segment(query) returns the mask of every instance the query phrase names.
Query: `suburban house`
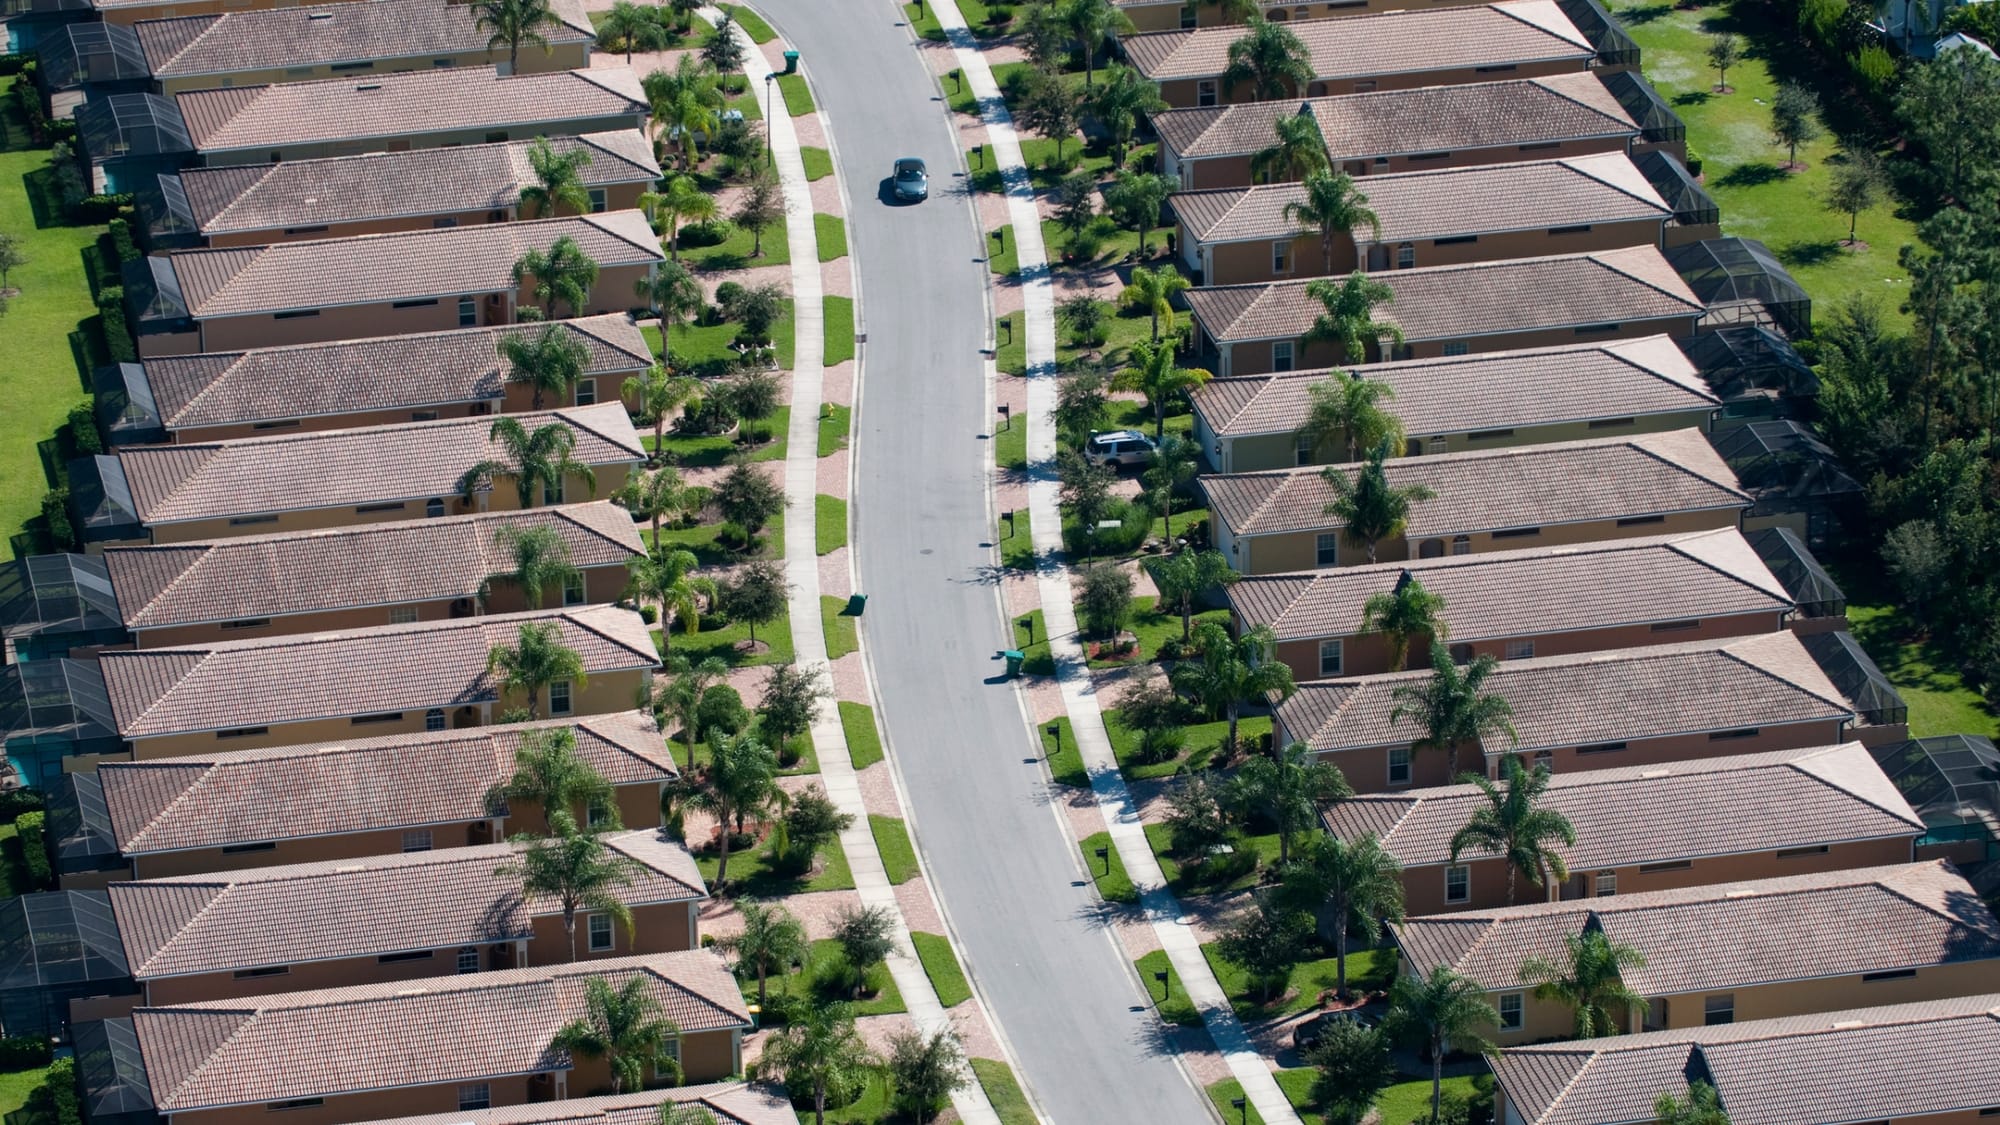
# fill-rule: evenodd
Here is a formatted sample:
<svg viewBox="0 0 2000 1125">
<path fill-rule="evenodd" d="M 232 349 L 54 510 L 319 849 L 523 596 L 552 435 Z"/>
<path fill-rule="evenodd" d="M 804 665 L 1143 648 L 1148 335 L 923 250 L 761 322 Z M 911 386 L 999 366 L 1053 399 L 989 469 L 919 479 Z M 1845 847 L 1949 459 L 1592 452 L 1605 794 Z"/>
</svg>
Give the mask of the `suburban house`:
<svg viewBox="0 0 2000 1125">
<path fill-rule="evenodd" d="M 1616 151 L 1562 159 L 1405 172 L 1369 177 L 1365 185 L 1366 206 L 1380 222 L 1380 232 L 1366 225 L 1324 241 L 1318 231 L 1285 214 L 1287 206 L 1304 202 L 1305 188 L 1296 182 L 1178 193 L 1169 198 L 1177 222 L 1179 260 L 1208 286 L 1262 283 L 1301 277 L 1343 276 L 1358 269 L 1372 272 L 1659 245 L 1673 212 L 1628 155 Z"/>
<path fill-rule="evenodd" d="M 1587 900 L 1735 881 L 1909 863 L 1925 823 L 1862 746 L 1851 743 L 1700 761 L 1561 774 L 1553 778 L 1539 805 L 1567 817 L 1576 830 L 1576 845 L 1555 847 L 1570 870 L 1570 879 L 1542 889 L 1515 875 L 1516 902 Z M 1412 917 L 1507 906 L 1510 870 L 1504 857 L 1474 848 L 1453 861 L 1450 841 L 1489 800 L 1473 785 L 1452 785 L 1390 794 L 1359 795 L 1327 806 L 1322 815 L 1324 830 L 1346 841 L 1373 834 L 1401 865 L 1406 913 Z"/>
<path fill-rule="evenodd" d="M 1393 355 L 1344 356 L 1338 343 L 1304 339 L 1326 307 L 1307 292 L 1313 279 L 1192 289 L 1185 293 L 1201 348 L 1215 357 L 1210 367 L 1219 376 L 1250 375 L 1381 359 L 1429 358 L 1557 346 L 1587 340 L 1631 340 L 1663 334 L 1679 339 L 1692 338 L 1705 307 L 1655 246 L 1382 272 L 1370 276 L 1388 287 L 1393 296 L 1372 311 L 1378 321 L 1398 327 L 1404 339 Z"/>
<path fill-rule="evenodd" d="M 532 275 L 516 281 L 513 265 L 528 251 L 547 252 L 559 239 L 570 238 L 600 269 L 586 308 L 558 307 L 554 313 L 578 316 L 622 312 L 645 300 L 635 294 L 666 257 L 643 211 L 629 211 L 234 248 L 184 250 L 127 264 L 128 305 L 142 357 L 219 352 L 515 323 L 521 306 L 537 306 Z"/>
<path fill-rule="evenodd" d="M 285 534 L 107 550 L 103 557 L 124 625 L 137 649 L 146 649 L 469 617 L 482 614 L 611 602 L 622 598 L 629 582 L 629 561 L 647 552 L 630 513 L 606 500 L 593 503 L 475 514 Z M 540 605 L 530 607 L 521 586 L 506 576 L 516 567 L 508 536 L 539 528 L 553 532 L 567 546 L 569 562 L 582 572 L 579 584 L 542 591 Z"/>
<path fill-rule="evenodd" d="M 690 1081 L 710 1081 L 741 1072 L 741 1036 L 753 1026 L 736 982 L 719 956 L 704 949 L 645 956 L 345 987 L 167 1007 L 138 1007 L 110 1038 L 126 1037 L 132 1050 L 114 1053 L 142 1063 L 152 1109 L 174 1125 L 228 1125 L 280 1111 L 303 1125 L 344 1125 L 402 1113 L 445 1113 L 550 1101 L 611 1087 L 608 1060 L 571 1057 L 550 1045 L 560 1028 L 585 1015 L 586 983 L 596 977 L 616 988 L 638 978 L 681 1032 L 669 1045 Z"/>
<path fill-rule="evenodd" d="M 521 508 L 523 499 L 513 473 L 492 473 L 468 495 L 460 490 L 461 477 L 481 463 L 508 461 L 506 447 L 492 436 L 494 418 L 470 417 L 349 429 L 306 432 L 220 442 L 124 447 L 94 459 L 103 508 L 83 507 L 87 539 L 97 542 L 162 544 L 305 531 Z M 543 505 L 613 495 L 646 456 L 623 404 L 615 402 L 514 416 L 529 433 L 547 425 L 566 425 L 576 438 L 571 456 L 595 474 L 594 486 L 578 473 L 567 474 L 560 490 L 543 489 Z"/>
<path fill-rule="evenodd" d="M 1308 449 L 1298 433 L 1312 412 L 1312 387 L 1344 376 L 1386 383 L 1395 396 L 1388 406 L 1408 434 L 1404 454 L 1414 456 L 1588 439 L 1618 433 L 1642 433 L 1709 428 L 1721 402 L 1682 351 L 1665 335 L 1635 340 L 1568 344 L 1554 347 L 1324 369 L 1214 379 L 1192 392 L 1194 436 L 1216 472 L 1250 472 L 1343 461 L 1349 453 L 1343 442 Z"/>
<path fill-rule="evenodd" d="M 506 50 L 490 46 L 491 32 L 478 27 L 471 7 L 439 0 L 372 0 L 368 2 L 182 15 L 114 28 L 111 36 L 130 35 L 149 69 L 154 92 L 170 95 L 192 91 L 462 67 L 486 68 L 506 64 Z M 550 7 L 555 20 L 538 29 L 549 49 L 533 48 L 520 52 L 521 73 L 587 68 L 595 35 L 579 0 L 554 0 Z"/>
<path fill-rule="evenodd" d="M 655 361 L 649 344 L 630 315 L 615 313 L 539 323 L 531 322 L 225 352 L 162 356 L 99 368 L 96 376 L 100 421 L 115 445 L 156 442 L 198 443 L 265 436 L 284 430 L 317 431 L 526 412 L 534 407 L 530 387 L 509 380 L 514 371 L 498 348 L 507 337 L 536 337 L 552 325 L 587 352 L 584 374 L 576 383 L 569 403 L 545 401 L 545 406 L 586 406 L 620 399 L 625 379 L 644 373 Z"/>
<path fill-rule="evenodd" d="M 135 1006 L 156 1006 L 567 963 L 572 959 L 560 902 L 549 895 L 523 899 L 521 877 L 506 866 L 518 861 L 525 845 L 506 843 L 427 851 L 418 830 L 404 852 L 351 861 L 319 862 L 109 884 L 105 891 L 132 976 L 142 990 Z M 576 917 L 576 959 L 595 960 L 696 949 L 699 905 L 708 891 L 690 853 L 655 827 L 604 835 L 607 850 L 629 864 L 630 881 L 612 891 L 634 915 L 630 930 L 609 914 L 582 909 Z"/>
<path fill-rule="evenodd" d="M 1443 966 L 1475 981 L 1500 1014 L 1495 1041 L 1503 1046 L 1574 1035 L 1574 1012 L 1564 1004 L 1539 998 L 1524 977 L 1523 963 L 1533 957 L 1567 969 L 1565 940 L 1593 932 L 1641 954 L 1645 963 L 1620 969 L 1622 984 L 1647 1000 L 1646 1008 L 1625 1013 L 1630 1031 L 1678 1029 L 1812 1014 L 1858 1003 L 1898 1004 L 1985 993 L 2000 985 L 2000 924 L 1967 881 L 1947 861 L 1800 875 L 1412 919 L 1393 926 L 1404 972 L 1426 976 Z"/>
<path fill-rule="evenodd" d="M 152 243 L 175 242 L 193 246 L 230 247 L 515 221 L 523 217 L 522 188 L 535 182 L 528 157 L 535 141 L 527 140 L 212 168 L 192 168 L 159 176 L 155 189 L 139 193 Z M 557 153 L 585 152 L 590 160 L 577 170 L 595 212 L 632 209 L 661 176 L 649 139 L 638 129 L 545 138 Z"/>
<path fill-rule="evenodd" d="M 1277 635 L 1275 654 L 1299 682 L 1406 670 L 1392 665 L 1390 644 L 1381 634 L 1364 631 L 1365 607 L 1371 598 L 1390 595 L 1409 582 L 1444 600 L 1440 616 L 1452 656 L 1463 663 L 1482 655 L 1511 660 L 1767 633 L 1784 628 L 1794 605 L 1783 587 L 1736 529 L 1726 528 L 1677 536 L 1620 540 L 1246 577 L 1222 590 L 1239 631 L 1265 625 Z M 1406 667 L 1429 668 L 1429 635 L 1410 639 Z"/>
<path fill-rule="evenodd" d="M 1449 784 L 1462 771 L 1498 776 L 1500 759 L 1515 755 L 1558 774 L 1719 758 L 1847 742 L 1856 712 L 1791 631 L 1750 637 L 1500 662 L 1480 690 L 1509 701 L 1514 734 L 1457 748 L 1458 770 L 1452 770 L 1445 748 L 1417 748 L 1424 733 L 1416 718 L 1391 718 L 1402 704 L 1396 689 L 1420 685 L 1434 675 L 1430 670 L 1306 683 L 1274 710 L 1277 743 L 1303 742 L 1313 754 L 1340 767 L 1355 790 L 1363 793 Z"/>
<path fill-rule="evenodd" d="M 67 773 L 52 800 L 49 833 L 64 889 L 102 887 L 111 881 L 230 871 L 252 866 L 338 862 L 401 852 L 414 839 L 440 850 L 485 845 L 546 826 L 543 809 L 493 796 L 512 774 L 526 734 L 565 727 L 574 737 L 579 755 L 613 786 L 622 822 L 634 828 L 659 825 L 661 789 L 679 775 L 661 734 L 647 711 L 626 710 L 516 724 L 345 739 L 334 742 L 196 754 L 155 762 L 101 762 L 95 773 Z"/>
<path fill-rule="evenodd" d="M 1242 19 L 1225 5 L 1181 0 L 1113 0 L 1114 5 L 1129 18 L 1139 33 L 1200 27 L 1241 26 Z M 1403 10 L 1392 0 L 1319 0 L 1309 3 L 1268 2 L 1259 4 L 1263 18 L 1275 23 L 1354 17 Z M 1437 6 L 1468 0 L 1438 0 Z"/>
<path fill-rule="evenodd" d="M 1423 485 L 1435 498 L 1414 503 L 1401 536 L 1374 544 L 1375 562 L 1392 562 L 1736 527 L 1748 498 L 1696 429 L 1671 432 L 1387 460 L 1384 470 L 1392 486 Z M 1327 510 L 1335 495 L 1323 474 L 1332 470 L 1352 475 L 1351 465 L 1204 476 L 1199 481 L 1208 501 L 1214 543 L 1240 574 L 1261 575 L 1367 563 L 1366 550 L 1347 540 L 1342 525 Z"/>
<path fill-rule="evenodd" d="M 1411 170 L 1563 158 L 1591 153 L 1627 151 L 1641 132 L 1631 115 L 1592 72 L 1290 101 L 1169 109 L 1151 117 L 1161 142 L 1161 169 L 1184 189 L 1236 188 L 1252 184 L 1252 156 L 1273 144 L 1277 118 L 1295 113 L 1313 116 L 1336 167 L 1358 177 Z"/>
<path fill-rule="evenodd" d="M 1290 28 L 1305 45 L 1314 78 L 1304 90 L 1288 89 L 1287 97 L 1318 97 L 1493 81 L 1502 77 L 1526 78 L 1585 71 L 1596 58 L 1596 50 L 1553 0 L 1507 0 L 1494 4 L 1387 13 L 1357 19 L 1306 21 Z M 1171 107 L 1205 107 L 1259 100 L 1246 82 L 1232 88 L 1225 80 L 1230 47 L 1246 33 L 1242 26 L 1217 27 L 1149 32 L 1125 37 L 1120 43 L 1128 61 L 1146 79 L 1158 84 L 1161 96 Z"/>
<path fill-rule="evenodd" d="M 516 645 L 523 626 L 555 625 L 560 642 L 581 656 L 588 681 L 558 681 L 539 690 L 534 701 L 538 714 L 560 717 L 627 712 L 648 688 L 660 658 L 644 623 L 635 610 L 596 606 L 184 647 L 101 653 L 98 661 L 116 728 L 137 761 L 366 736 L 486 726 L 530 700 L 503 689 L 487 666 L 491 649 Z"/>
<path fill-rule="evenodd" d="M 797 1125 L 797 1115 L 780 1087 L 736 1083 L 715 1083 L 664 1089 L 652 1089 L 593 1098 L 576 1098 L 557 1103 L 545 1103 L 375 1121 L 368 1125 L 657 1125 L 667 1103 L 705 1111 L 719 1125 Z"/>
<path fill-rule="evenodd" d="M 225 11 L 254 10 L 268 10 L 279 6 L 280 0 L 88 0 L 87 7 L 107 24 L 129 25 L 141 20 L 165 18 L 187 15 L 220 14 Z"/>
<path fill-rule="evenodd" d="M 1900 1125 L 1978 1125 L 2000 1110 L 2000 1075 L 1988 1064 L 2000 1042 L 2000 995 L 1987 994 L 1918 1003 L 1860 1007 L 1811 1015 L 1510 1048 L 1491 1060 L 1498 1087 L 1499 1120 L 1514 1125 L 1584 1125 L 1592 1122 L 1648 1122 L 1663 1092 L 1687 1101 L 1690 1086 L 1699 1081 L 1717 1090 L 1733 1125 L 1794 1125 L 1802 1121 L 1850 1121 Z"/>
</svg>

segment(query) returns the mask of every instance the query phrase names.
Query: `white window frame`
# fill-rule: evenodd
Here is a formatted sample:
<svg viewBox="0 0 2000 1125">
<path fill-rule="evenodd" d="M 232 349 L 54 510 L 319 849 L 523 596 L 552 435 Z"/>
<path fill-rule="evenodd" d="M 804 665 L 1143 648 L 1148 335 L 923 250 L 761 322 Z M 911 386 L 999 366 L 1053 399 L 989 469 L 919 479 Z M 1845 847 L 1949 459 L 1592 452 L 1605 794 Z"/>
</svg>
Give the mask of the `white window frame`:
<svg viewBox="0 0 2000 1125">
<path fill-rule="evenodd" d="M 614 920 L 609 914 L 594 913 L 587 916 L 587 947 L 590 952 L 607 952 L 615 949 L 615 929 Z"/>
<path fill-rule="evenodd" d="M 544 483 L 542 490 L 542 506 L 555 506 L 565 503 L 566 480 L 560 476 L 552 483 Z"/>
<path fill-rule="evenodd" d="M 1315 542 L 1315 557 L 1316 565 L 1322 567 L 1337 566 L 1339 561 L 1338 542 L 1338 532 L 1316 533 Z"/>
<path fill-rule="evenodd" d="M 1614 870 L 1598 871 L 1594 877 L 1593 890 L 1593 897 L 1615 897 L 1617 893 L 1617 872 Z"/>
<path fill-rule="evenodd" d="M 608 191 L 604 188 L 588 188 L 589 209 L 593 213 L 600 213 L 608 210 Z"/>
<path fill-rule="evenodd" d="M 1462 904 L 1470 902 L 1470 870 L 1468 865 L 1447 865 L 1444 875 L 1444 901 L 1448 904 Z M 1454 878 L 1455 874 L 1459 893 L 1454 897 Z"/>
<path fill-rule="evenodd" d="M 1415 268 L 1416 262 L 1416 252 L 1414 244 L 1409 242 L 1402 242 L 1395 249 L 1395 268 L 1401 270 Z"/>
<path fill-rule="evenodd" d="M 425 732 L 438 732 L 446 730 L 448 726 L 447 718 L 443 708 L 430 708 L 425 713 Z"/>
<path fill-rule="evenodd" d="M 426 500 L 425 518 L 442 518 L 446 513 L 445 501 L 441 498 L 435 497 Z"/>
<path fill-rule="evenodd" d="M 1318 662 L 1320 677 L 1335 677 L 1343 674 L 1344 660 L 1344 641 L 1339 638 L 1320 640 L 1318 647 Z"/>
<path fill-rule="evenodd" d="M 1454 556 L 1468 555 L 1472 553 L 1472 544 L 1469 536 L 1463 535 L 1453 536 L 1450 546 L 1450 554 Z"/>
<path fill-rule="evenodd" d="M 434 838 L 431 828 L 405 830 L 401 834 L 401 850 L 406 853 L 431 851 L 434 847 Z"/>
<path fill-rule="evenodd" d="M 414 604 L 405 606 L 392 606 L 389 611 L 389 625 L 405 625 L 418 623 L 420 619 L 420 608 Z"/>
<path fill-rule="evenodd" d="M 1499 1018 L 1497 1026 L 1500 1031 L 1517 1031 L 1523 1029 L 1525 1011 L 1524 994 L 1519 992 L 1501 993 L 1497 998 L 1496 1008 Z"/>
<path fill-rule="evenodd" d="M 458 950 L 455 959 L 456 972 L 460 975 L 470 974 L 480 972 L 483 966 L 483 961 L 479 948 L 467 946 Z"/>
<path fill-rule="evenodd" d="M 1503 648 L 1503 659 L 1510 660 L 1532 659 L 1535 655 L 1535 641 L 1530 638 L 1507 639 Z"/>
<path fill-rule="evenodd" d="M 1441 355 L 1447 357 L 1454 357 L 1469 355 L 1469 343 L 1465 341 L 1447 341 L 1441 345 Z"/>
<path fill-rule="evenodd" d="M 1704 995 L 1703 1020 L 1705 1026 L 1716 1026 L 1734 1023 L 1735 1007 L 1733 993 Z M 1727 1018 L 1718 1020 L 1713 1017 L 1719 1012 L 1726 1013 Z M 1718 1000 L 1725 1003 L 1717 1004 Z"/>
<path fill-rule="evenodd" d="M 1213 79 L 1204 79 L 1197 82 L 1197 107 L 1212 107 L 1219 104 L 1219 93 L 1218 82 Z"/>
<path fill-rule="evenodd" d="M 1302 466 L 1311 464 L 1314 451 L 1312 435 L 1302 432 L 1295 436 L 1295 465 Z"/>
<path fill-rule="evenodd" d="M 1395 747 L 1387 750 L 1386 784 L 1393 787 L 1410 786 L 1413 780 L 1413 755 L 1408 747 Z"/>
<path fill-rule="evenodd" d="M 1272 366 L 1274 372 L 1287 372 L 1295 369 L 1297 361 L 1294 341 L 1274 341 L 1271 346 Z"/>
<path fill-rule="evenodd" d="M 548 687 L 549 697 L 549 715 L 554 716 L 563 716 L 572 714 L 574 709 L 573 688 L 569 680 L 552 682 Z"/>
<path fill-rule="evenodd" d="M 579 575 L 574 582 L 565 581 L 563 588 L 563 605 L 568 606 L 587 604 L 587 588 L 583 578 Z"/>
<path fill-rule="evenodd" d="M 1271 270 L 1274 275 L 1285 275 L 1292 272 L 1291 265 L 1292 258 L 1291 249 L 1291 242 L 1288 238 L 1272 241 L 1271 248 Z"/>
<path fill-rule="evenodd" d="M 458 299 L 457 308 L 458 323 L 460 327 L 478 326 L 478 304 L 474 296 L 462 296 Z"/>
<path fill-rule="evenodd" d="M 578 380 L 575 387 L 574 396 L 574 404 L 578 406 L 596 405 L 597 401 L 597 380 L 592 378 Z"/>
<path fill-rule="evenodd" d="M 458 1110 L 462 1112 L 488 1109 L 492 1104 L 490 1083 L 461 1084 L 458 1088 Z"/>
</svg>

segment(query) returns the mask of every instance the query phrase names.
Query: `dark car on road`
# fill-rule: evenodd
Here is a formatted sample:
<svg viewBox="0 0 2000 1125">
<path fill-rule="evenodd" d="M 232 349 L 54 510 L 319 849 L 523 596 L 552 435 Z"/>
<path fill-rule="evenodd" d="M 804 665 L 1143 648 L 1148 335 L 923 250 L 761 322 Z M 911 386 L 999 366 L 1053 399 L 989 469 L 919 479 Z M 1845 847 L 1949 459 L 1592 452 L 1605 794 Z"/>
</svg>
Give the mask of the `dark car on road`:
<svg viewBox="0 0 2000 1125">
<path fill-rule="evenodd" d="M 904 202 L 915 202 L 925 200 L 928 194 L 928 179 L 927 166 L 921 158 L 898 158 L 894 165 L 892 179 L 893 190 L 896 200 Z"/>
</svg>

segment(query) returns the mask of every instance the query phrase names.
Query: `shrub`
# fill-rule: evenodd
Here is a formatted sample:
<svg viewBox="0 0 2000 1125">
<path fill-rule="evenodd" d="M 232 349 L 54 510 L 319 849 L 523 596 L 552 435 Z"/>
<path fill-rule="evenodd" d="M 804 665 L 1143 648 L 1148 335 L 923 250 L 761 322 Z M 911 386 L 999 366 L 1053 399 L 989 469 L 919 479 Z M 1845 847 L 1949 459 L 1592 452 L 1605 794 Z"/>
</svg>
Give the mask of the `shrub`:
<svg viewBox="0 0 2000 1125">
<path fill-rule="evenodd" d="M 671 426 L 676 434 L 687 436 L 712 436 L 725 433 L 738 421 L 722 395 L 712 395 L 690 404 Z"/>
<path fill-rule="evenodd" d="M 784 873 L 802 874 L 810 867 L 817 852 L 853 825 L 853 816 L 843 812 L 816 786 L 797 793 L 782 819 L 784 848 L 774 851 L 773 860 Z"/>
<path fill-rule="evenodd" d="M 73 207 L 71 217 L 78 221 L 88 223 L 105 222 L 117 216 L 121 210 L 134 204 L 134 196 L 129 193 L 99 194 L 86 196 Z"/>
<path fill-rule="evenodd" d="M 65 487 L 60 487 L 46 492 L 41 502 L 41 514 L 48 529 L 51 546 L 58 551 L 74 549 L 78 545 L 74 528 L 69 513 L 69 490 Z"/>
<path fill-rule="evenodd" d="M 38 790 L 24 788 L 0 793 L 0 823 L 10 823 L 26 812 L 41 810 L 45 807 L 44 797 Z"/>
<path fill-rule="evenodd" d="M 969 1083 L 963 1052 L 957 1033 L 948 1028 L 942 1028 L 927 1036 L 918 1031 L 902 1031 L 891 1037 L 891 1050 L 885 1064 L 893 1094 L 894 1106 L 917 1122 L 929 1122 L 947 1103 L 951 1094 Z"/>
<path fill-rule="evenodd" d="M 53 885 L 53 873 L 46 844 L 45 829 L 45 811 L 35 811 L 22 814 L 15 822 L 18 837 L 29 876 L 37 887 L 47 887 Z"/>
<path fill-rule="evenodd" d="M 707 732 L 718 731 L 732 735 L 740 733 L 749 723 L 749 713 L 737 691 L 726 685 L 713 685 L 704 692 L 697 707 L 697 720 L 702 731 Z"/>
<path fill-rule="evenodd" d="M 68 413 L 67 422 L 72 438 L 79 453 L 95 455 L 104 452 L 104 444 L 98 428 L 93 400 L 75 404 Z"/>
<path fill-rule="evenodd" d="M 643 622 L 649 626 L 657 623 L 658 617 L 658 610 L 654 605 L 646 604 L 641 606 L 639 611 Z"/>
<path fill-rule="evenodd" d="M 1137 550 L 1151 530 L 1152 514 L 1139 504 L 1120 500 L 1109 505 L 1099 518 L 1106 520 L 1116 519 L 1120 522 L 1117 528 L 1098 528 L 1095 522 L 1075 524 L 1065 529 L 1066 548 L 1076 554 L 1105 555 L 1127 554 Z"/>
<path fill-rule="evenodd" d="M 1687 146 L 1685 166 L 1691 176 L 1700 177 L 1704 163 L 1702 156 L 1692 145 Z"/>
<path fill-rule="evenodd" d="M 96 299 L 101 330 L 107 355 L 113 363 L 137 362 L 138 355 L 133 336 L 127 321 L 124 305 L 124 290 L 118 286 L 109 286 L 100 291 Z"/>
<path fill-rule="evenodd" d="M 0 1071 L 12 1072 L 31 1069 L 47 1065 L 52 1059 L 52 1048 L 50 1040 L 44 1036 L 22 1035 L 0 1039 Z"/>
<path fill-rule="evenodd" d="M 52 1062 L 42 1084 L 29 1094 L 23 1118 L 34 1125 L 83 1125 L 73 1057 Z"/>
<path fill-rule="evenodd" d="M 19 54 L 0 54 L 0 76 L 10 76 L 20 74 L 25 66 L 33 61 L 30 56 Z"/>
<path fill-rule="evenodd" d="M 1122 630 L 1130 613 L 1133 584 L 1132 575 L 1121 567 L 1110 564 L 1097 564 L 1087 568 L 1083 573 L 1076 601 L 1077 612 L 1088 635 L 1109 640 Z"/>
<path fill-rule="evenodd" d="M 1879 96 L 1887 93 L 1897 73 L 1896 62 L 1887 49 L 1880 44 L 1871 43 L 1862 47 L 1857 53 L 1849 56 L 1848 61 L 1855 74 L 1870 91 Z"/>
<path fill-rule="evenodd" d="M 761 729 L 773 743 L 786 743 L 809 730 L 820 703 L 831 696 L 818 669 L 802 668 L 797 665 L 785 665 L 776 669 L 766 684 L 764 696 L 759 708 Z"/>
<path fill-rule="evenodd" d="M 117 260 L 121 264 L 136 260 L 142 256 L 132 237 L 130 224 L 125 218 L 112 218 L 108 224 L 108 232 L 112 248 Z"/>
</svg>

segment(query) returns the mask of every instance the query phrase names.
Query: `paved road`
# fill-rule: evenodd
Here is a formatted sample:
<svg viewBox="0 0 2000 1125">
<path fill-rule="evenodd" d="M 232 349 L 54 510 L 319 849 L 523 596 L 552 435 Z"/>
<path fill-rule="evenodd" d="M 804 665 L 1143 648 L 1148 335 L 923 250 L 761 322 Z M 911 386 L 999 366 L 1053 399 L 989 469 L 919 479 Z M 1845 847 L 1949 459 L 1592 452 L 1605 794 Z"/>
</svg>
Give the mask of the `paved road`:
<svg viewBox="0 0 2000 1125">
<path fill-rule="evenodd" d="M 963 194 L 959 155 L 932 82 L 888 0 L 762 0 L 758 7 L 803 54 L 830 122 L 852 207 L 851 236 L 859 264 L 867 333 L 854 506 L 861 590 L 871 595 L 864 621 L 880 699 L 925 855 L 945 906 L 1044 1113 L 1060 1125 L 1204 1122 L 1213 1114 L 1159 1039 L 1143 993 L 1110 933 L 1095 923 L 1085 874 L 1048 794 L 1013 688 L 995 679 L 1005 628 L 990 576 L 994 560 L 985 471 L 987 417 L 982 371 L 984 266 L 974 261 L 982 237 Z M 933 170 L 933 199 L 918 207 L 889 207 L 878 194 L 892 159 L 922 156 Z"/>
</svg>

